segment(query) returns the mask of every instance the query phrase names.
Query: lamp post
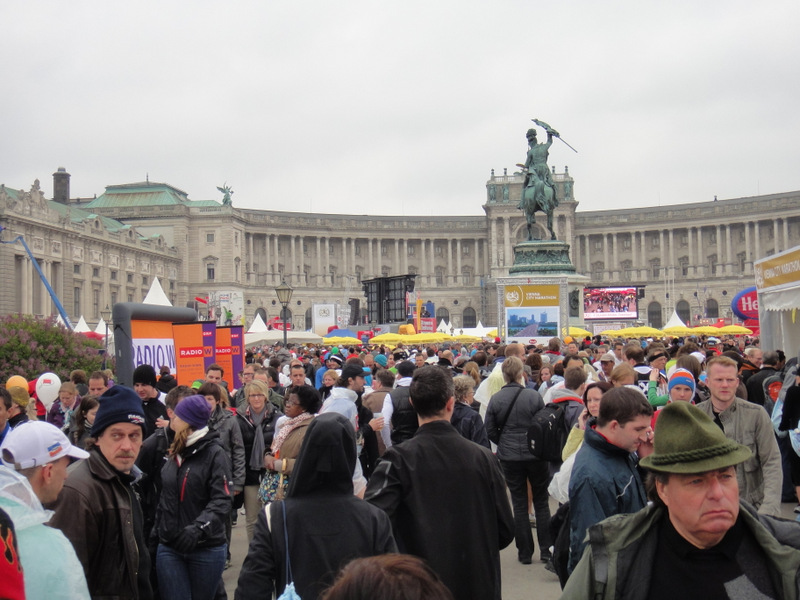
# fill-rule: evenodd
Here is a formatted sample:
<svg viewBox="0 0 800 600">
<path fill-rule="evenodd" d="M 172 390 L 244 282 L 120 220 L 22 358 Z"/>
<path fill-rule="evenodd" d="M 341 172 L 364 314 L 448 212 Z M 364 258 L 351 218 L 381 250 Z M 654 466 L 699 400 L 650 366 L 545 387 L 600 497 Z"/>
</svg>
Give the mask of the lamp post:
<svg viewBox="0 0 800 600">
<path fill-rule="evenodd" d="M 275 290 L 279 301 L 282 307 L 281 315 L 281 319 L 283 322 L 283 329 L 284 333 L 283 338 L 284 348 L 287 343 L 287 329 L 286 310 L 291 299 L 292 298 L 293 290 L 283 279 L 281 283 Z"/>
<path fill-rule="evenodd" d="M 108 334 L 108 323 L 111 318 L 112 311 L 107 304 L 105 309 L 100 311 L 101 317 L 104 321 L 105 325 L 104 354 L 103 362 L 102 367 L 105 371 L 107 364 Z"/>
</svg>

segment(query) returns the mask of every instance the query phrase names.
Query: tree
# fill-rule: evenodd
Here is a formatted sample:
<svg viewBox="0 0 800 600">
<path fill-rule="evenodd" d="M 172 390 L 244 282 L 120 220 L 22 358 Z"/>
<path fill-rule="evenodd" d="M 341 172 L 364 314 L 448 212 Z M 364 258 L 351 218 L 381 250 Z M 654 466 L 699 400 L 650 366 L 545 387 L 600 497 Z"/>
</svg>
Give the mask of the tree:
<svg viewBox="0 0 800 600">
<path fill-rule="evenodd" d="M 63 381 L 68 381 L 70 372 L 75 369 L 82 369 L 89 373 L 102 367 L 102 344 L 83 335 L 72 331 L 57 323 L 55 318 L 41 319 L 28 315 L 17 314 L 0 317 L 0 377 L 6 380 L 13 375 L 20 375 L 31 381 L 46 372 L 54 372 Z"/>
</svg>

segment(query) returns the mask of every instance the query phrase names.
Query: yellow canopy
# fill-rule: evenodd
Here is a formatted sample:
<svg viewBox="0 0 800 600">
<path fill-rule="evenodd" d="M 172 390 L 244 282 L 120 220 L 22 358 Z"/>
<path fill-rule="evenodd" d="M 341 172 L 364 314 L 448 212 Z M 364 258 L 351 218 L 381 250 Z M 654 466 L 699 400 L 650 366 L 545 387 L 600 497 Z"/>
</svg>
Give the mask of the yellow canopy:
<svg viewBox="0 0 800 600">
<path fill-rule="evenodd" d="M 663 329 L 663 332 L 668 335 L 679 336 L 692 334 L 692 329 L 688 327 L 684 326 L 674 326 L 676 327 L 671 327 Z"/>
<path fill-rule="evenodd" d="M 739 325 L 729 325 L 723 327 L 719 329 L 719 334 L 738 335 L 749 335 L 753 333 L 753 331 L 743 326 Z"/>
<path fill-rule="evenodd" d="M 375 336 L 370 340 L 370 343 L 381 344 L 396 344 L 403 341 L 406 336 L 401 335 L 397 333 L 393 333 L 389 332 Z"/>
<path fill-rule="evenodd" d="M 567 335 L 575 337 L 575 336 L 584 337 L 593 335 L 592 333 L 582 328 L 570 326 L 567 331 L 567 328 L 562 328 L 562 337 Z"/>
<path fill-rule="evenodd" d="M 357 344 L 361 344 L 361 341 L 356 338 L 352 337 L 333 337 L 329 338 L 323 338 L 322 343 L 325 345 L 341 345 L 343 344 L 348 345 Z"/>
<path fill-rule="evenodd" d="M 702 335 L 714 335 L 720 333 L 720 329 L 715 327 L 709 326 L 699 326 L 701 327 L 696 327 L 692 329 L 692 333 Z"/>
</svg>

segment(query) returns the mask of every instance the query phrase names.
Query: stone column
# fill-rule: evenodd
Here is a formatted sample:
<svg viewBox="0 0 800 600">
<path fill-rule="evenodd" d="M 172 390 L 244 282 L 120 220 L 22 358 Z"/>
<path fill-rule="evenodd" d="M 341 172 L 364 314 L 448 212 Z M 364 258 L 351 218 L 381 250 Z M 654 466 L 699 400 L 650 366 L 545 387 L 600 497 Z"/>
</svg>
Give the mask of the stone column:
<svg viewBox="0 0 800 600">
<path fill-rule="evenodd" d="M 723 273 L 721 266 L 723 264 L 722 247 L 721 231 L 721 227 L 718 223 L 715 227 L 716 231 L 717 262 L 717 266 L 715 274 L 714 272 L 709 275 L 718 275 Z"/>
<path fill-rule="evenodd" d="M 297 266 L 296 243 L 296 236 L 293 235 L 289 237 L 290 248 L 291 264 L 290 273 L 291 281 L 297 286 Z"/>
<path fill-rule="evenodd" d="M 248 251 L 247 276 L 247 281 L 250 282 L 251 274 L 253 271 L 254 244 L 253 235 L 252 233 L 250 234 L 246 234 L 248 239 Z"/>
<path fill-rule="evenodd" d="M 402 274 L 407 274 L 409 270 L 408 259 L 408 240 L 404 238 L 403 243 L 403 250 L 402 255 L 403 263 Z"/>
<path fill-rule="evenodd" d="M 687 272 L 689 276 L 697 274 L 697 270 L 695 266 L 696 262 L 696 256 L 694 255 L 693 244 L 693 228 L 687 226 L 688 253 L 688 263 Z"/>
<path fill-rule="evenodd" d="M 504 266 L 510 267 L 513 263 L 513 255 L 511 246 L 510 231 L 510 217 L 506 216 L 504 219 Z"/>
<path fill-rule="evenodd" d="M 356 241 L 354 238 L 351 242 L 351 272 L 354 277 L 356 274 Z"/>
<path fill-rule="evenodd" d="M 392 275 L 397 275 L 402 273 L 402 267 L 403 263 L 401 261 L 399 245 L 399 240 L 395 238 L 394 243 L 394 259 L 395 266 L 393 270 Z M 407 243 L 404 239 L 404 244 Z"/>
<path fill-rule="evenodd" d="M 452 239 L 446 239 L 447 263 L 447 275 L 445 278 L 445 285 L 451 282 L 456 283 L 457 277 L 453 270 L 452 249 L 453 251 L 452 243 Z"/>
<path fill-rule="evenodd" d="M 789 233 L 789 229 L 788 218 L 782 218 L 783 226 L 783 247 L 782 245 L 783 250 L 787 250 L 790 246 Z"/>
<path fill-rule="evenodd" d="M 485 268 L 483 274 L 488 277 L 490 274 L 490 262 L 489 249 L 490 245 L 487 239 L 483 244 L 483 257 Z"/>
<path fill-rule="evenodd" d="M 725 272 L 728 276 L 733 274 L 733 262 L 732 249 L 731 232 L 731 228 L 730 224 L 725 224 L 726 246 L 726 265 Z"/>
<path fill-rule="evenodd" d="M 324 237 L 323 265 L 324 273 L 323 281 L 329 286 L 333 286 L 333 278 L 330 271 L 330 237 Z"/>
<path fill-rule="evenodd" d="M 280 266 L 281 258 L 279 250 L 279 235 L 275 234 L 273 237 L 274 250 L 275 278 L 275 282 L 279 285 L 283 279 L 286 267 L 285 268 L 285 264 L 283 268 L 284 273 L 280 271 Z"/>
<path fill-rule="evenodd" d="M 752 253 L 750 235 L 750 223 L 746 221 L 743 224 L 744 228 L 745 238 L 745 263 L 743 272 L 746 274 L 752 273 Z"/>
<path fill-rule="evenodd" d="M 781 251 L 779 240 L 780 240 L 779 231 L 779 219 L 775 218 L 773 221 L 773 229 L 774 249 L 774 253 L 776 254 Z"/>
<path fill-rule="evenodd" d="M 347 259 L 346 238 L 340 238 L 341 254 L 341 258 L 339 262 L 340 271 L 340 275 L 344 276 L 349 274 Z"/>
<path fill-rule="evenodd" d="M 315 287 L 321 287 L 322 277 L 321 247 L 321 239 L 318 235 L 315 240 L 316 252 L 316 268 Z"/>
<path fill-rule="evenodd" d="M 674 229 L 670 228 L 668 231 L 669 247 L 669 257 L 670 275 L 674 278 L 675 274 L 676 258 L 675 254 L 674 239 Z"/>
<path fill-rule="evenodd" d="M 29 258 L 27 255 L 22 257 L 21 267 L 22 275 L 22 281 L 21 312 L 24 314 L 32 314 L 32 294 L 31 267 Z M 83 311 L 83 303 L 81 300 L 80 306 Z M 75 315 L 76 319 L 82 315 Z"/>
<path fill-rule="evenodd" d="M 462 270 L 462 251 L 461 240 L 459 237 L 456 241 L 456 285 L 463 285 Z"/>
<path fill-rule="evenodd" d="M 703 244 L 702 226 L 697 228 L 697 246 L 698 254 L 697 267 L 699 276 L 704 276 L 708 275 L 707 262 L 707 255 L 704 249 Z"/>
<path fill-rule="evenodd" d="M 755 250 L 755 254 L 753 258 L 753 262 L 759 260 L 763 257 L 761 252 L 760 237 L 760 232 L 759 221 L 754 221 L 754 232 Z"/>
<path fill-rule="evenodd" d="M 367 241 L 368 263 L 368 267 L 369 271 L 368 278 L 371 278 L 375 276 L 374 266 L 373 245 L 373 238 L 369 237 Z"/>
<path fill-rule="evenodd" d="M 264 240 L 264 245 L 265 265 L 264 270 L 265 274 L 265 284 L 270 287 L 273 283 L 273 270 L 271 261 L 270 242 L 270 235 L 265 233 Z"/>
<path fill-rule="evenodd" d="M 488 243 L 488 253 L 491 257 L 490 262 L 490 266 L 499 266 L 497 249 L 496 248 L 497 233 L 496 224 L 496 219 L 492 219 L 490 229 L 490 237 Z"/>
</svg>

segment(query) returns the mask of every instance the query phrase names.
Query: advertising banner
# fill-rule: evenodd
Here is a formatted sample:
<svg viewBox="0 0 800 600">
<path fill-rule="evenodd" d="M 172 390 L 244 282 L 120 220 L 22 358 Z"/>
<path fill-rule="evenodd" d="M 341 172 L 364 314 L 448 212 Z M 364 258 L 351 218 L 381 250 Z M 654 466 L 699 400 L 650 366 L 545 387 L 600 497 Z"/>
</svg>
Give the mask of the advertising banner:
<svg viewBox="0 0 800 600">
<path fill-rule="evenodd" d="M 176 354 L 176 378 L 179 384 L 190 386 L 195 379 L 205 379 L 205 360 L 203 326 L 208 323 L 196 323 L 173 324 L 172 329 Z"/>
<path fill-rule="evenodd" d="M 318 335 L 323 336 L 327 334 L 331 326 L 337 326 L 336 315 L 336 304 L 314 304 L 312 308 L 312 331 Z"/>
<path fill-rule="evenodd" d="M 133 365 L 134 369 L 143 364 L 150 364 L 158 372 L 161 366 L 169 366 L 171 374 L 176 372 L 176 359 L 172 328 L 172 323 L 167 321 L 130 320 Z"/>
<path fill-rule="evenodd" d="M 244 305 L 243 292 L 240 290 L 230 290 L 228 291 L 215 291 L 210 294 L 211 305 L 215 308 L 214 315 L 218 326 L 244 325 Z"/>
<path fill-rule="evenodd" d="M 506 285 L 504 289 L 504 301 L 506 332 L 506 341 L 527 344 L 535 344 L 546 343 L 549 338 L 559 336 L 560 328 L 560 285 Z"/>
<path fill-rule="evenodd" d="M 228 389 L 232 391 L 235 387 L 235 382 L 238 383 L 238 376 L 236 375 L 241 370 L 241 366 L 235 371 L 233 356 L 239 354 L 240 365 L 243 358 L 243 335 L 241 326 L 233 327 L 216 327 L 215 362 L 224 369 L 223 380 L 227 382 Z M 238 339 L 234 345 L 234 329 L 238 332 Z"/>
<path fill-rule="evenodd" d="M 241 326 L 234 326 L 230 328 L 231 342 L 231 356 L 232 366 L 231 379 L 235 380 L 235 385 L 237 389 L 243 385 L 239 375 L 243 369 L 244 365 L 244 328 Z"/>
</svg>

